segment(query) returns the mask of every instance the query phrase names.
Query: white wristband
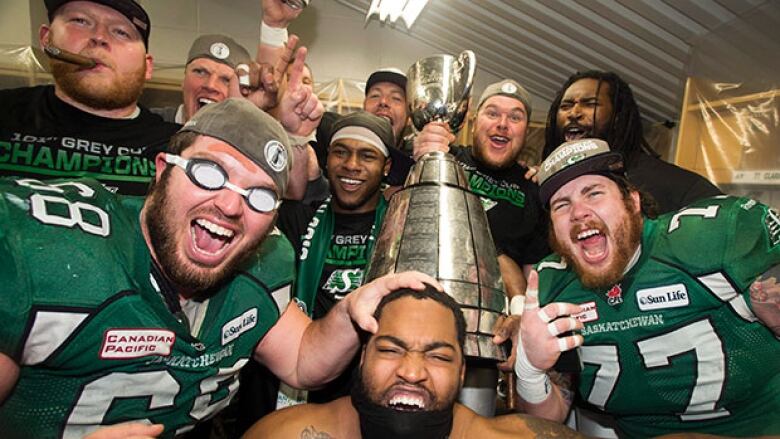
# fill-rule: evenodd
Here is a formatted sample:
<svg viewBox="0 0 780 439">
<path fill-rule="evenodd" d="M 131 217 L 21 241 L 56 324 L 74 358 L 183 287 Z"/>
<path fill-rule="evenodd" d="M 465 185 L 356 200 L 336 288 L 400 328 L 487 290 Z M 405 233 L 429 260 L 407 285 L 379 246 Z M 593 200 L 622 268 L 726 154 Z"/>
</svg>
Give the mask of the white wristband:
<svg viewBox="0 0 780 439">
<path fill-rule="evenodd" d="M 517 393 L 523 400 L 532 404 L 538 404 L 543 402 L 548 398 L 552 391 L 552 387 L 549 377 L 546 372 L 535 367 L 530 363 L 525 353 L 523 346 L 522 341 L 518 339 L 517 356 L 515 366 L 515 374 L 517 375 L 516 386 Z"/>
<path fill-rule="evenodd" d="M 263 21 L 261 25 L 261 33 L 260 38 L 261 44 L 263 44 L 275 47 L 281 47 L 285 45 L 288 40 L 288 33 L 286 28 L 275 28 L 268 25 Z"/>
<path fill-rule="evenodd" d="M 524 309 L 525 299 L 525 295 L 516 295 L 511 298 L 509 305 L 509 315 L 522 315 Z"/>
</svg>

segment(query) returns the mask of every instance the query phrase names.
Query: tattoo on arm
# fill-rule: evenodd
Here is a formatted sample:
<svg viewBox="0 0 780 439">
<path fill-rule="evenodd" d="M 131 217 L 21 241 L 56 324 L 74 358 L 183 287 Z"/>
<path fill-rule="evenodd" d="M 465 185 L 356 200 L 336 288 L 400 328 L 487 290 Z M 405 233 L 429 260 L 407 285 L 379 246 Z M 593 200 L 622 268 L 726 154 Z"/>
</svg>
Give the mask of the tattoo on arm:
<svg viewBox="0 0 780 439">
<path fill-rule="evenodd" d="M 300 438 L 303 439 L 333 439 L 335 438 L 328 433 L 323 431 L 317 431 L 312 424 L 304 429 L 301 433 Z"/>
<path fill-rule="evenodd" d="M 578 433 L 561 424 L 527 415 L 516 415 L 521 417 L 528 429 L 533 433 L 535 438 L 561 438 L 565 439 L 574 438 L 581 438 L 582 436 Z"/>
</svg>

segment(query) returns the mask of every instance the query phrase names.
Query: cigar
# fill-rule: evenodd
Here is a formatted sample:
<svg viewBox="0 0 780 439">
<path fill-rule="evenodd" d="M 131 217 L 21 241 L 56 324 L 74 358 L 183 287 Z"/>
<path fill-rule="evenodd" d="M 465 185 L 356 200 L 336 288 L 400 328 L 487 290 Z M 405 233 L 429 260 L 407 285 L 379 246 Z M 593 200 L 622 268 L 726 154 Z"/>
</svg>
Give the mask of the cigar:
<svg viewBox="0 0 780 439">
<path fill-rule="evenodd" d="M 96 65 L 95 61 L 89 58 L 64 50 L 52 45 L 47 45 L 43 47 L 45 52 L 51 58 L 70 63 L 85 68 L 91 68 Z"/>
</svg>

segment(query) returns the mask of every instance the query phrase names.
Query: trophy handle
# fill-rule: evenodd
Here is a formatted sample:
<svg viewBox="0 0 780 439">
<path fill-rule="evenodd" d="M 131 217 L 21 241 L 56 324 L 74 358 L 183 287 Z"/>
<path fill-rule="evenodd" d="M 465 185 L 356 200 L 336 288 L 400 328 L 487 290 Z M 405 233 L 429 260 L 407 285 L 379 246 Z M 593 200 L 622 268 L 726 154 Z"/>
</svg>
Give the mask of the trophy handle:
<svg viewBox="0 0 780 439">
<path fill-rule="evenodd" d="M 468 93 L 469 95 L 473 84 L 476 71 L 476 56 L 474 52 L 470 50 L 465 50 L 459 54 L 457 58 L 457 61 L 459 65 L 464 67 L 465 73 L 467 77 L 467 83 L 469 84 Z"/>
</svg>

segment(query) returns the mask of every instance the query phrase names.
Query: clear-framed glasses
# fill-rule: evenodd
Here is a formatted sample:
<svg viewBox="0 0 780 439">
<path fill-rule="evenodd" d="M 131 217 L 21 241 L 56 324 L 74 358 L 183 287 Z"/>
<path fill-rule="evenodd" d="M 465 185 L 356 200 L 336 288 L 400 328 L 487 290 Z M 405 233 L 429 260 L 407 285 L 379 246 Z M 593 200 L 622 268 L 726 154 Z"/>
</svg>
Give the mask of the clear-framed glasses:
<svg viewBox="0 0 780 439">
<path fill-rule="evenodd" d="M 190 180 L 197 186 L 207 190 L 214 191 L 226 188 L 242 195 L 250 208 L 258 212 L 265 213 L 271 212 L 278 207 L 280 203 L 274 190 L 264 187 L 254 187 L 246 189 L 236 186 L 229 182 L 227 172 L 218 164 L 208 159 L 185 159 L 175 154 L 165 153 L 165 162 L 182 168 Z"/>
</svg>

